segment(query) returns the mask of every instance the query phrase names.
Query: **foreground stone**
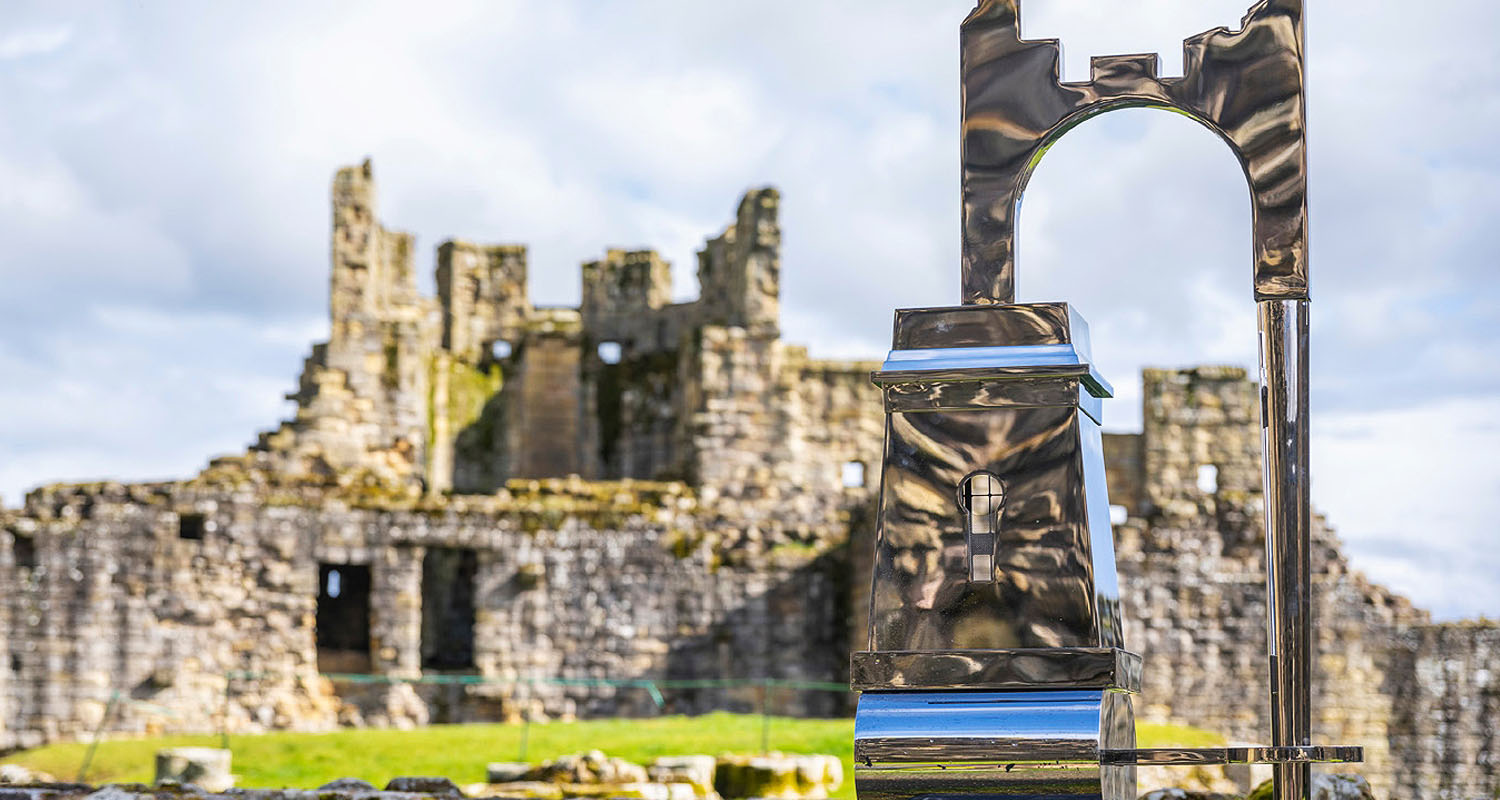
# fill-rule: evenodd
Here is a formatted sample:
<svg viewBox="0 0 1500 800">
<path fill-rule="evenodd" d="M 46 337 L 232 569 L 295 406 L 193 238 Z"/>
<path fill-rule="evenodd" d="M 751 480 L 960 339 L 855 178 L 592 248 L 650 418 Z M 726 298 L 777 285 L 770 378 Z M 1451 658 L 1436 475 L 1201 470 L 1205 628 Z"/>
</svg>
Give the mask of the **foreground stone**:
<svg viewBox="0 0 1500 800">
<path fill-rule="evenodd" d="M 684 784 L 690 787 L 696 797 L 707 798 L 718 797 L 714 785 L 718 759 L 705 755 L 658 757 L 648 768 L 648 775 L 653 782 L 671 785 Z"/>
<path fill-rule="evenodd" d="M 836 757 L 819 755 L 790 756 L 776 753 L 763 756 L 721 756 L 717 764 L 714 783 L 715 790 L 724 798 L 756 798 L 820 800 L 825 798 L 843 782 L 842 764 Z"/>
<path fill-rule="evenodd" d="M 1154 800 L 1182 800 L 1187 797 L 1204 798 L 1219 796 L 1239 797 L 1243 794 L 1242 785 L 1229 777 L 1223 765 L 1198 765 L 1189 767 L 1179 766 L 1145 766 L 1137 768 L 1137 786 L 1143 797 L 1161 789 L 1170 793 Z M 1170 792 L 1184 792 L 1181 796 Z"/>
<path fill-rule="evenodd" d="M 1363 776 L 1352 774 L 1335 774 L 1313 773 L 1310 796 L 1312 800 L 1376 800 L 1370 785 Z M 1247 795 L 1177 787 L 1158 789 L 1142 794 L 1139 800 L 1272 800 L 1272 781 L 1265 781 Z"/>
<path fill-rule="evenodd" d="M 1312 777 L 1310 796 L 1312 800 L 1375 800 L 1371 786 L 1363 776 L 1354 774 L 1327 774 L 1315 772 Z M 1258 786 L 1246 796 L 1246 800 L 1272 800 L 1272 781 L 1266 781 Z"/>
<path fill-rule="evenodd" d="M 46 773 L 31 770 L 18 764 L 2 764 L 0 768 L 0 785 L 9 784 L 54 783 L 56 778 Z"/>
<path fill-rule="evenodd" d="M 155 760 L 155 782 L 159 785 L 170 783 L 182 785 L 190 784 L 211 792 L 222 792 L 234 787 L 235 778 L 231 773 L 232 754 L 229 750 L 204 747 L 181 747 L 164 749 L 157 752 Z"/>
<path fill-rule="evenodd" d="M 627 800 L 721 800 L 713 788 L 717 760 L 711 756 L 690 756 L 659 758 L 648 768 L 595 750 L 587 753 L 562 757 L 536 766 L 515 762 L 491 762 L 486 769 L 488 784 L 469 786 L 467 792 L 470 796 L 485 795 L 514 800 L 562 800 L 566 798 L 623 798 Z"/>
<path fill-rule="evenodd" d="M 491 784 L 503 784 L 516 782 L 524 780 L 526 774 L 531 770 L 531 765 L 524 762 L 492 762 L 486 765 L 486 781 Z"/>
<path fill-rule="evenodd" d="M 0 800 L 452 800 L 460 796 L 451 780 L 411 777 L 393 779 L 384 790 L 375 790 L 371 784 L 354 778 L 338 779 L 314 790 L 272 789 L 234 789 L 218 793 L 195 785 L 170 783 L 154 787 L 138 784 L 109 784 L 98 787 L 84 784 L 62 783 L 6 784 L 0 787 Z M 532 781 L 493 786 L 480 784 L 469 787 L 468 797 L 498 800 L 568 800 L 572 798 L 643 800 L 687 800 L 695 796 L 689 783 L 595 784 L 565 784 Z M 818 788 L 805 783 L 820 773 L 814 763 L 829 756 L 769 756 L 720 758 L 716 765 L 716 774 L 729 765 L 725 778 L 746 781 L 739 786 L 750 786 L 748 775 L 766 779 L 762 786 L 773 793 L 753 796 L 784 799 L 824 797 L 837 786 L 824 763 L 822 794 L 787 794 L 795 784 L 815 793 Z M 1376 800 L 1368 782 L 1359 775 L 1313 774 L 1311 800 Z M 1269 800 L 1272 786 L 1268 780 L 1247 795 L 1170 788 L 1158 789 L 1141 795 L 1141 800 Z M 3 775 L 20 777 L 13 769 Z M 736 789 L 725 783 L 720 791 Z"/>
<path fill-rule="evenodd" d="M 723 756 L 693 755 L 660 757 L 646 767 L 593 750 L 584 754 L 567 756 L 535 766 L 499 761 L 486 766 L 489 783 L 466 787 L 469 796 L 490 796 L 520 800 L 563 800 L 567 798 L 630 798 L 634 800 L 738 800 L 752 798 L 822 800 L 843 783 L 843 768 L 839 758 L 827 755 L 786 755 L 775 753 L 758 756 Z"/>
<path fill-rule="evenodd" d="M 385 792 L 393 792 L 454 797 L 461 797 L 463 793 L 451 779 L 444 777 L 434 777 L 419 776 L 415 777 L 400 777 L 392 779 L 385 788 Z"/>
<path fill-rule="evenodd" d="M 649 780 L 646 767 L 615 757 L 610 757 L 598 749 L 582 754 L 562 757 L 553 761 L 544 763 L 524 774 L 520 780 L 572 784 L 628 784 L 645 783 Z"/>
</svg>

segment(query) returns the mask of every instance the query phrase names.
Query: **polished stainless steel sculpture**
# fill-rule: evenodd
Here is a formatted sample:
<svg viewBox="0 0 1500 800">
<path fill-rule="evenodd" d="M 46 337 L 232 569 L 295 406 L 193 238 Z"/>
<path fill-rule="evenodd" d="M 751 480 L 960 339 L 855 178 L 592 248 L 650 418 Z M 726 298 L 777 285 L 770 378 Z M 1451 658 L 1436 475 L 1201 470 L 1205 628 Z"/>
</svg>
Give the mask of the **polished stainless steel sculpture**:
<svg viewBox="0 0 1500 800">
<path fill-rule="evenodd" d="M 856 785 L 862 800 L 961 795 L 1134 798 L 1136 764 L 1273 763 L 1276 798 L 1307 798 L 1311 763 L 1360 760 L 1361 748 L 1311 745 L 1310 676 L 1306 205 L 1302 0 L 1260 0 L 1235 32 L 1218 28 L 1185 40 L 1184 77 L 1160 79 L 1155 54 L 1095 57 L 1088 83 L 1059 81 L 1059 43 L 1019 38 L 1019 0 L 982 0 L 962 25 L 963 125 L 963 307 L 898 310 L 892 352 L 874 380 L 883 388 L 888 415 L 867 651 L 853 654 L 851 682 L 862 694 L 856 722 Z M 1101 442 L 1101 402 L 1112 390 L 1091 364 L 1087 324 L 1065 303 L 1014 304 L 1015 218 L 1026 182 L 1046 149 L 1068 130 L 1095 114 L 1122 107 L 1157 107 L 1184 113 L 1220 135 L 1241 160 L 1250 186 L 1254 212 L 1255 295 L 1260 307 L 1272 737 L 1270 747 L 1137 749 L 1130 695 L 1140 690 L 1141 661 L 1123 642 Z"/>
</svg>

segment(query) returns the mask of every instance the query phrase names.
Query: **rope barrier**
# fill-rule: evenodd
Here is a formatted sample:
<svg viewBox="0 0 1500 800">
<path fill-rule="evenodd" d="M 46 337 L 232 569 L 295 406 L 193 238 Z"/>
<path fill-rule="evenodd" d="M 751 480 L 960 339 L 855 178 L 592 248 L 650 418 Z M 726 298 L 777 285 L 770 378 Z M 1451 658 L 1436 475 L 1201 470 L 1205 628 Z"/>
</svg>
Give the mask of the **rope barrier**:
<svg viewBox="0 0 1500 800">
<path fill-rule="evenodd" d="M 512 677 L 508 678 L 477 675 L 454 675 L 432 674 L 415 677 L 360 673 L 319 673 L 324 679 L 345 684 L 385 685 L 408 684 L 431 685 L 550 686 L 644 690 L 658 710 L 665 707 L 664 690 L 754 688 L 758 690 L 758 702 L 761 719 L 761 744 L 763 752 L 769 750 L 770 692 L 774 689 L 847 693 L 851 691 L 847 683 L 824 681 L 766 678 L 712 678 L 692 679 Z M 226 673 L 223 717 L 221 721 L 221 739 L 225 749 L 229 746 L 227 728 L 230 686 L 234 680 L 250 680 L 285 677 L 284 673 L 233 671 Z M 519 760 L 525 761 L 531 717 L 529 712 L 523 715 Z"/>
<path fill-rule="evenodd" d="M 762 687 L 816 691 L 849 692 L 849 687 L 846 683 L 788 679 L 758 678 L 682 679 L 641 679 L 520 677 L 508 678 L 477 675 L 423 675 L 419 677 L 358 673 L 320 673 L 321 677 L 337 682 L 357 684 L 496 685 L 548 685 L 582 687 L 643 688 L 658 698 L 662 689 Z M 247 680 L 284 677 L 284 674 L 259 672 L 230 672 L 225 675 L 230 680 Z"/>
<path fill-rule="evenodd" d="M 428 674 L 416 677 L 357 673 L 319 673 L 320 677 L 336 682 L 350 684 L 384 684 L 524 686 L 552 686 L 586 688 L 638 689 L 646 692 L 658 710 L 665 707 L 664 691 L 695 689 L 721 689 L 754 688 L 759 690 L 758 704 L 762 718 L 761 738 L 763 751 L 769 748 L 770 691 L 774 689 L 847 693 L 851 690 L 844 682 L 767 678 L 698 678 L 694 679 L 632 678 L 497 677 L 477 675 Z M 106 727 L 119 710 L 125 707 L 134 707 L 155 715 L 181 719 L 180 713 L 166 706 L 131 698 L 116 690 L 111 695 L 92 735 L 77 777 L 79 783 L 85 780 Z M 252 671 L 230 671 L 226 673 L 219 728 L 220 746 L 229 750 L 228 722 L 233 682 L 288 678 L 287 673 Z M 526 712 L 521 742 L 521 760 L 525 760 L 526 740 L 532 717 Z"/>
</svg>

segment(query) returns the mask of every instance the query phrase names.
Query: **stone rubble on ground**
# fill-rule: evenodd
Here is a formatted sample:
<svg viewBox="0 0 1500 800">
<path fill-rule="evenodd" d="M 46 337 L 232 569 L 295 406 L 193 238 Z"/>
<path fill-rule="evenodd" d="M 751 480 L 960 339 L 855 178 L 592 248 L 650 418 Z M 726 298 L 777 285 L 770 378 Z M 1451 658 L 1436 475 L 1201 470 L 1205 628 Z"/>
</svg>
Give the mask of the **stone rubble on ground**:
<svg viewBox="0 0 1500 800">
<path fill-rule="evenodd" d="M 1235 796 L 1242 794 L 1246 785 L 1231 779 L 1223 765 L 1199 765 L 1191 767 L 1175 766 L 1137 766 L 1137 786 L 1144 792 L 1162 787 L 1170 787 L 1167 791 L 1189 792 L 1195 797 L 1209 797 L 1215 795 Z M 1180 800 L 1173 796 L 1157 800 Z"/>
<path fill-rule="evenodd" d="M 517 763 L 497 762 L 486 765 L 490 783 L 467 787 L 468 795 L 539 800 L 590 797 L 633 798 L 637 800 L 739 800 L 743 798 L 768 798 L 816 800 L 826 798 L 843 783 L 843 765 L 837 757 L 828 755 L 791 755 L 776 753 L 751 756 L 725 755 L 720 756 L 696 755 L 661 757 L 644 766 L 593 751 L 584 754 L 567 756 L 533 767 Z"/>
<path fill-rule="evenodd" d="M 652 774 L 652 782 L 622 783 L 572 783 L 526 780 L 497 784 L 475 784 L 462 791 L 449 778 L 416 776 L 393 778 L 382 791 L 357 778 L 340 778 L 311 791 L 290 789 L 229 789 L 213 792 L 201 786 L 167 780 L 153 787 L 142 784 L 109 784 L 98 787 L 85 784 L 44 782 L 6 782 L 16 778 L 46 775 L 7 764 L 0 771 L 0 800 L 453 800 L 464 797 L 486 800 L 715 800 L 762 798 L 769 800 L 822 800 L 842 784 L 842 763 L 834 756 L 786 755 L 774 753 L 760 756 L 688 756 L 660 758 L 645 770 Z M 1367 780 L 1360 775 L 1313 773 L 1311 800 L 1377 800 Z M 605 758 L 597 752 L 551 761 L 549 774 L 561 776 L 636 775 L 630 762 Z M 1247 795 L 1182 788 L 1161 788 L 1141 794 L 1140 800 L 1270 800 L 1271 784 L 1268 780 Z M 608 768 L 591 772 L 579 769 L 569 773 L 563 765 L 577 767 L 581 763 Z M 713 764 L 713 787 L 704 791 L 707 765 Z"/>
<path fill-rule="evenodd" d="M 1363 776 L 1356 774 L 1330 774 L 1313 772 L 1310 795 L 1311 800 L 1375 800 L 1375 795 L 1368 781 Z M 1246 796 L 1245 800 L 1272 800 L 1272 785 L 1269 780 L 1258 786 Z"/>
<path fill-rule="evenodd" d="M 690 787 L 696 797 L 708 798 L 716 796 L 714 783 L 718 760 L 712 756 L 702 755 L 659 757 L 647 767 L 649 778 L 654 782 L 666 784 L 684 784 Z"/>
<path fill-rule="evenodd" d="M 46 773 L 32 770 L 17 764 L 0 764 L 0 785 L 9 784 L 54 783 L 56 779 Z"/>
<path fill-rule="evenodd" d="M 464 794 L 457 785 L 450 779 L 445 777 L 412 776 L 392 778 L 383 791 L 392 792 L 455 797 L 460 797 Z"/>
</svg>

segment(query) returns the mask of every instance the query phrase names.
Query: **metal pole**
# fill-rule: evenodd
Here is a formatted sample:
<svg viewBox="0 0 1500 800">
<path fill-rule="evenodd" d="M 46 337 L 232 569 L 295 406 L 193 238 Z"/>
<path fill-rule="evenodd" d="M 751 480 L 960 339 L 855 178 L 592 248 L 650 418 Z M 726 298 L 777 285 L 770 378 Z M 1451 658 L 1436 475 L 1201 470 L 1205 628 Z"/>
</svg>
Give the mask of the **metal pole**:
<svg viewBox="0 0 1500 800">
<path fill-rule="evenodd" d="M 93 733 L 93 736 L 82 763 L 80 767 L 76 781 L 83 784 L 99 744 L 102 733 L 117 705 L 120 697 L 119 691 L 115 690 L 111 695 L 103 714 Z"/>
<path fill-rule="evenodd" d="M 528 746 L 529 730 L 531 722 L 531 715 L 529 709 L 523 712 L 523 722 L 519 746 L 518 761 L 524 763 L 527 759 L 527 750 Z"/>
<path fill-rule="evenodd" d="M 230 702 L 230 685 L 233 673 L 227 672 L 225 675 L 225 684 L 221 711 L 220 728 L 220 739 L 221 749 L 229 750 L 228 721 Z"/>
<path fill-rule="evenodd" d="M 1308 355 L 1309 341 L 1308 300 L 1266 300 L 1259 303 L 1268 607 L 1268 650 L 1270 675 L 1272 746 L 1310 746 L 1311 722 L 1311 612 Z M 1307 800 L 1310 795 L 1310 764 L 1277 764 L 1273 770 L 1273 797 L 1277 800 Z"/>
<path fill-rule="evenodd" d="M 769 679 L 762 678 L 760 688 L 761 732 L 761 750 L 763 756 L 769 753 Z"/>
<path fill-rule="evenodd" d="M 520 736 L 518 762 L 527 763 L 527 753 L 530 727 L 531 723 L 531 682 L 526 682 L 523 689 L 518 686 L 517 694 L 522 696 L 522 728 Z"/>
</svg>

